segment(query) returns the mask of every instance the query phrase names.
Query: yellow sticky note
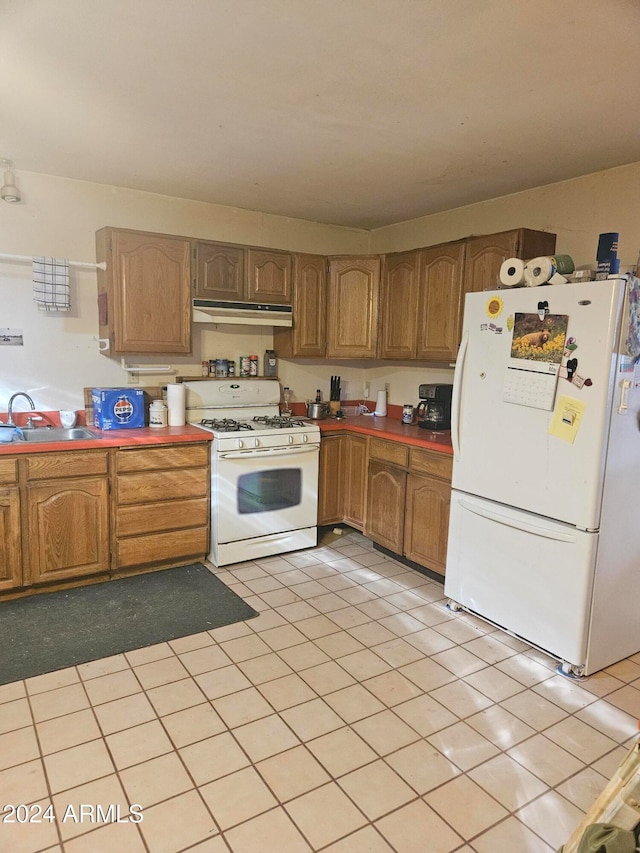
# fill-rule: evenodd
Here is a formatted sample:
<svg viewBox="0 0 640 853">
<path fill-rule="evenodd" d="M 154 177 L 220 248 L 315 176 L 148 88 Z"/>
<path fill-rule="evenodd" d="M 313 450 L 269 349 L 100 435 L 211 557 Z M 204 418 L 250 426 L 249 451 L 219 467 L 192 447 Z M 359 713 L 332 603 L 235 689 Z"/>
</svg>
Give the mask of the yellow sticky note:
<svg viewBox="0 0 640 853">
<path fill-rule="evenodd" d="M 571 444 L 574 443 L 580 424 L 583 415 L 586 407 L 584 402 L 577 399 L 562 395 L 557 400 L 553 417 L 549 429 L 549 434 L 553 435 Z"/>
</svg>

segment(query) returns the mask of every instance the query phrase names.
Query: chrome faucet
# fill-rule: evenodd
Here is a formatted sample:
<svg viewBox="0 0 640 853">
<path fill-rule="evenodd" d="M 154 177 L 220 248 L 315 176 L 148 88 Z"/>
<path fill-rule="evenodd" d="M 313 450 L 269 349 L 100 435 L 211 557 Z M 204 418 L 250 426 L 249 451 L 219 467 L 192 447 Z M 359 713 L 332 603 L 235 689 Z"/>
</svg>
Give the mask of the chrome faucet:
<svg viewBox="0 0 640 853">
<path fill-rule="evenodd" d="M 24 392 L 17 392 L 10 397 L 8 405 L 8 412 L 7 425 L 15 426 L 13 418 L 13 410 L 12 412 L 13 403 L 16 398 L 21 396 L 26 398 L 32 410 L 35 411 L 35 405 L 32 399 L 29 395 Z"/>
</svg>

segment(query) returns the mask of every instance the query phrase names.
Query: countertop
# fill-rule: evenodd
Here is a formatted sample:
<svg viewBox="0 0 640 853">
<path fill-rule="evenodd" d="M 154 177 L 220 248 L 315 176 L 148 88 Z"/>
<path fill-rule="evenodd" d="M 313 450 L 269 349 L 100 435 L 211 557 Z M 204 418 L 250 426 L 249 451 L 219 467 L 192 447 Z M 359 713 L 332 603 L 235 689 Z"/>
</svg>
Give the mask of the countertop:
<svg viewBox="0 0 640 853">
<path fill-rule="evenodd" d="M 398 419 L 389 416 L 385 417 L 360 415 L 337 420 L 330 418 L 316 421 L 322 436 L 336 432 L 351 432 L 369 435 L 418 447 L 434 450 L 452 455 L 451 431 L 435 432 L 420 428 L 417 424 L 405 425 Z"/>
<path fill-rule="evenodd" d="M 173 426 L 154 428 L 141 428 L 118 430 L 102 430 L 91 428 L 98 438 L 86 440 L 47 442 L 27 442 L 19 440 L 0 444 L 0 455 L 48 452 L 57 451 L 84 450 L 138 446 L 185 443 L 196 441 L 210 441 L 213 437 L 212 433 L 186 423 L 186 426 Z"/>
<path fill-rule="evenodd" d="M 94 440 L 63 442 L 26 442 L 18 440 L 7 444 L 0 444 L 0 455 L 113 448 L 181 443 L 212 440 L 214 434 L 189 424 L 179 427 L 143 428 L 101 431 L 92 427 L 92 431 L 100 438 Z M 414 446 L 438 451 L 452 455 L 451 431 L 435 432 L 422 429 L 416 425 L 405 425 L 397 418 L 360 415 L 337 420 L 332 418 L 316 421 L 322 436 L 338 432 L 349 432 L 373 436 Z"/>
</svg>

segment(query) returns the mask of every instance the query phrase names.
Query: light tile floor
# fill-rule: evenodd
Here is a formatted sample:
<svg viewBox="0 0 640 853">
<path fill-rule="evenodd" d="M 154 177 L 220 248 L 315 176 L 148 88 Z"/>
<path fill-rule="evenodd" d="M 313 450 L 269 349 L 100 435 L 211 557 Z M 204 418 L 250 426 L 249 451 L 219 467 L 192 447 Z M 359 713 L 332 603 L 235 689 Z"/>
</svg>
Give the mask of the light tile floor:
<svg viewBox="0 0 640 853">
<path fill-rule="evenodd" d="M 553 660 L 467 614 L 451 614 L 446 608 L 442 585 L 377 552 L 363 535 L 347 529 L 346 535 L 311 550 L 214 570 L 219 577 L 261 613 L 253 620 L 0 687 L 0 850 L 21 853 L 49 850 L 70 853 L 176 853 L 188 850 L 200 853 L 292 853 L 321 850 L 333 853 L 448 853 L 452 851 L 548 853 L 564 843 L 634 742 L 640 711 L 640 654 L 578 683 L 558 676 Z M 142 821 L 128 820 L 130 804 L 142 805 Z M 5 805 L 24 806 L 11 813 Z"/>
</svg>

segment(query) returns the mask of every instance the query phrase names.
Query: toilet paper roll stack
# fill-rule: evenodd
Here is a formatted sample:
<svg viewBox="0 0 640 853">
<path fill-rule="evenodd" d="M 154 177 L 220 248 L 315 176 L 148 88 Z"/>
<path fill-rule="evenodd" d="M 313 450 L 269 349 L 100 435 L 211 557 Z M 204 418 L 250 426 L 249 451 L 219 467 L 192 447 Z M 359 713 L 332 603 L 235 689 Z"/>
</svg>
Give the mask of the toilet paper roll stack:
<svg viewBox="0 0 640 853">
<path fill-rule="evenodd" d="M 185 425 L 185 402 L 186 400 L 184 384 L 167 384 L 168 426 L 181 426 Z"/>
</svg>

